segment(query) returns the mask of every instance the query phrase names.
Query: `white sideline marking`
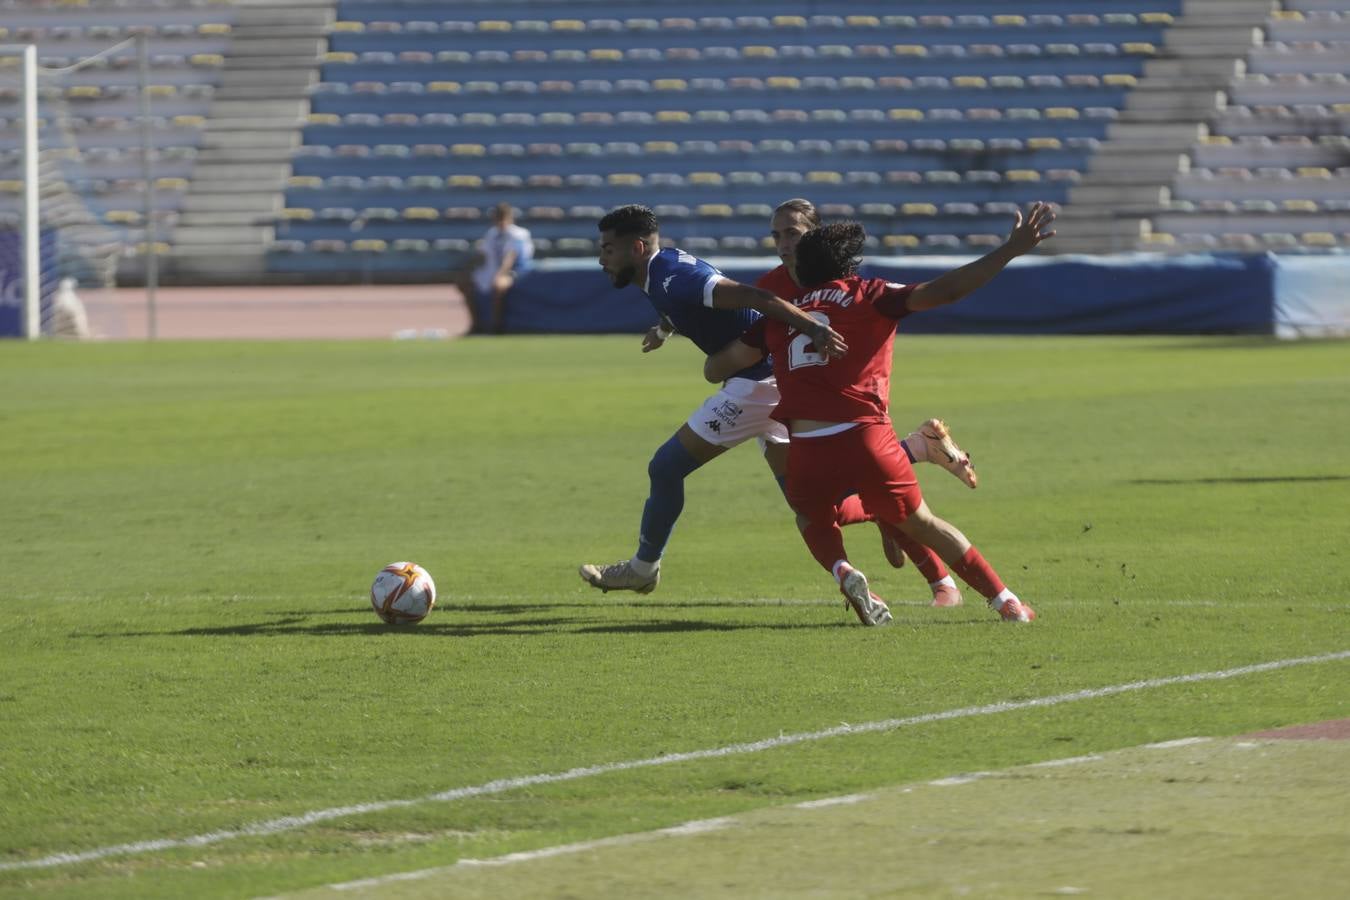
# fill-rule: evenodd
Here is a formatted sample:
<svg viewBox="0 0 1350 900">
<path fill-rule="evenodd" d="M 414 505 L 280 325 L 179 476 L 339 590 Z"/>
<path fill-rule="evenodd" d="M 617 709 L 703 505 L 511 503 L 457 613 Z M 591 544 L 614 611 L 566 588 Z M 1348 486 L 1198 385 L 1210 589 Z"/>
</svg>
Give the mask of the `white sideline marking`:
<svg viewBox="0 0 1350 900">
<path fill-rule="evenodd" d="M 842 805 L 854 804 L 872 799 L 874 795 L 863 793 L 824 798 L 794 804 L 792 808 L 803 809 L 816 809 Z"/>
<path fill-rule="evenodd" d="M 1099 754 L 1089 754 L 1046 761 L 1030 764 L 1026 767 L 1033 768 L 1045 768 L 1065 766 L 1101 760 L 1103 756 Z"/>
<path fill-rule="evenodd" d="M 528 851 L 522 851 L 484 859 L 465 858 L 448 865 L 328 885 L 332 889 L 342 891 L 372 887 L 391 882 L 418 880 L 446 873 L 458 867 L 498 867 L 601 849 L 627 846 L 670 836 L 696 835 L 736 827 L 741 824 L 732 818 L 724 817 L 688 822 L 654 831 L 609 837 Z"/>
<path fill-rule="evenodd" d="M 1192 737 L 1147 744 L 1143 746 L 1148 749 L 1167 749 L 1192 745 L 1206 742 L 1211 739 L 1205 737 Z"/>
<path fill-rule="evenodd" d="M 942 787 L 963 785 L 980 780 L 993 774 L 992 772 L 980 771 L 942 778 L 934 780 L 928 782 L 929 785 Z"/>
<path fill-rule="evenodd" d="M 181 838 L 165 838 L 107 846 L 80 852 L 59 853 L 35 859 L 0 862 L 0 871 L 54 867 L 168 849 L 205 846 L 244 837 L 264 836 L 300 829 L 320 822 L 437 802 L 450 802 L 466 798 L 498 794 L 526 787 L 572 781 L 611 773 L 757 752 L 848 735 L 875 733 L 943 721 L 1045 707 L 1168 686 L 1227 679 L 1305 665 L 1350 659 L 1350 649 L 1321 655 L 1285 659 L 1216 671 L 1163 677 L 1018 701 L 1007 701 L 801 733 L 707 749 L 574 768 L 566 771 L 500 779 L 414 798 L 366 802 L 314 811 Z"/>
<path fill-rule="evenodd" d="M 326 885 L 330 889 L 342 891 L 378 886 L 391 882 L 414 880 L 449 873 L 458 866 L 499 866 L 597 849 L 634 845 L 662 836 L 692 835 L 717 830 L 740 828 L 746 824 L 741 817 L 724 817 L 687 823 L 654 831 L 616 836 L 525 852 L 512 853 L 483 860 L 467 859 L 448 865 Z M 1057 767 L 1105 759 L 1104 754 L 1090 754 L 1045 761 L 993 772 L 980 772 L 927 782 L 928 786 L 951 786 L 969 783 L 1017 769 Z M 877 799 L 878 793 L 865 793 L 823 798 L 790 805 L 787 809 L 810 810 L 852 804 Z M 1172 747 L 1204 742 L 1209 738 L 1192 738 L 1164 743 Z M 1072 893 L 1081 890 L 1069 887 L 1060 889 L 1055 893 Z M 912 794 L 912 786 L 899 789 L 901 794 Z M 1162 748 L 1164 744 L 1144 745 L 1153 749 Z M 1112 752 L 1119 753 L 1132 748 Z"/>
</svg>

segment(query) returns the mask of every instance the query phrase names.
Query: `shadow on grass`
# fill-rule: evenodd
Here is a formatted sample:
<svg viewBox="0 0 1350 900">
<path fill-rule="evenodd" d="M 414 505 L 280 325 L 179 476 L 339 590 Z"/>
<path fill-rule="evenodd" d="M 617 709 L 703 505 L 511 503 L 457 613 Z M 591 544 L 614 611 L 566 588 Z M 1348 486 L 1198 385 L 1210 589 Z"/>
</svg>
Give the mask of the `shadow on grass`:
<svg viewBox="0 0 1350 900">
<path fill-rule="evenodd" d="M 508 621 L 482 622 L 424 621 L 415 625 L 393 626 L 376 621 L 344 623 L 312 623 L 303 618 L 287 618 L 272 621 L 213 627 L 196 627 L 162 631 L 115 631 L 74 633 L 71 637 L 96 638 L 186 636 L 227 637 L 261 637 L 306 635 L 320 637 L 343 636 L 364 636 L 384 634 L 430 637 L 533 636 L 567 634 L 643 634 L 711 631 L 782 630 L 817 630 L 849 626 L 853 623 L 720 622 L 670 619 L 617 624 L 603 624 L 596 618 L 546 618 L 542 617 Z"/>
<path fill-rule="evenodd" d="M 77 638 L 200 637 L 260 637 L 305 635 L 317 637 L 391 635 L 412 635 L 424 637 L 449 637 L 534 636 L 568 634 L 582 635 L 762 631 L 815 631 L 860 627 L 851 618 L 843 617 L 834 622 L 723 622 L 687 619 L 657 619 L 636 622 L 608 623 L 596 618 L 530 617 L 503 621 L 481 622 L 445 621 L 450 613 L 440 613 L 440 620 L 427 620 L 415 625 L 393 626 L 376 621 L 313 623 L 308 615 L 289 616 L 269 621 L 210 627 L 197 627 L 160 631 L 123 631 L 75 632 L 71 636 Z M 899 622 L 900 626 L 924 625 L 984 625 L 998 622 L 981 617 L 977 619 L 935 619 L 918 622 Z"/>
<path fill-rule="evenodd" d="M 1125 483 L 1136 485 L 1157 485 L 1170 486 L 1194 484 L 1198 485 L 1207 484 L 1256 484 L 1279 483 L 1309 483 L 1350 481 L 1350 475 L 1311 475 L 1307 476 L 1243 476 L 1170 479 L 1132 479 Z"/>
</svg>

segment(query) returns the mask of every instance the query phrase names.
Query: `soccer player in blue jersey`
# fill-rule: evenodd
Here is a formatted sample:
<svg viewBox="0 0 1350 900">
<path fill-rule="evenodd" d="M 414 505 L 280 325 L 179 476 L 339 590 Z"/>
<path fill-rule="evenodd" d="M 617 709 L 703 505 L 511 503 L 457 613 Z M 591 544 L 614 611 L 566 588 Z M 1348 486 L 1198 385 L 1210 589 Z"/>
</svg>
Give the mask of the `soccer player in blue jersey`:
<svg viewBox="0 0 1350 900">
<path fill-rule="evenodd" d="M 736 339 L 762 315 L 784 322 L 810 338 L 818 352 L 837 358 L 848 349 L 835 332 L 770 292 L 730 280 L 710 264 L 676 248 L 660 249 L 658 218 L 647 207 L 633 205 L 616 208 L 600 220 L 600 265 L 617 289 L 635 282 L 664 320 L 710 356 Z M 607 566 L 587 564 L 580 567 L 581 578 L 599 589 L 650 593 L 658 585 L 661 556 L 684 503 L 684 479 L 702 465 L 751 437 L 758 438 L 768 457 L 772 452 L 785 460 L 788 435 L 784 426 L 768 417 L 780 399 L 768 363 L 763 360 L 729 377 L 719 392 L 711 396 L 654 454 L 649 464 L 650 492 L 643 511 L 637 551 L 632 557 Z"/>
</svg>

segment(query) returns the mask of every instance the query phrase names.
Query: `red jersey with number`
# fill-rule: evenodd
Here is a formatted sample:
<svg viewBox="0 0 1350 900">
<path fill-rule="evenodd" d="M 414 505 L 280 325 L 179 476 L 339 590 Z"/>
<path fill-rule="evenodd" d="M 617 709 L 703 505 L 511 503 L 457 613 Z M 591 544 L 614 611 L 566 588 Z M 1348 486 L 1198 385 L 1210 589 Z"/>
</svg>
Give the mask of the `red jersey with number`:
<svg viewBox="0 0 1350 900">
<path fill-rule="evenodd" d="M 772 416 L 781 422 L 799 418 L 835 422 L 889 422 L 888 403 L 894 339 L 898 319 L 910 313 L 906 302 L 915 286 L 853 276 L 811 288 L 792 301 L 797 307 L 841 334 L 849 349 L 843 357 L 832 360 L 817 352 L 809 336 L 764 317 L 741 337 L 742 341 L 771 355 L 781 399 Z"/>
<path fill-rule="evenodd" d="M 781 265 L 762 276 L 755 282 L 755 286 L 774 294 L 780 298 L 791 301 L 801 294 L 801 288 L 793 279 L 785 265 Z"/>
</svg>

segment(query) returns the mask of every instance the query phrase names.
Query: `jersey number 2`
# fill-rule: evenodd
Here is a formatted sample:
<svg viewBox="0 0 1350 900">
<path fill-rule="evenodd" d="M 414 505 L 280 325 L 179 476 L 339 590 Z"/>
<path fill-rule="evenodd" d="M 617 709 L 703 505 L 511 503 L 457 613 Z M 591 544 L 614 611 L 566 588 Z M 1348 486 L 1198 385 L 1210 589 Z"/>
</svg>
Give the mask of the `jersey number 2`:
<svg viewBox="0 0 1350 900">
<path fill-rule="evenodd" d="M 799 333 L 790 340 L 788 349 L 789 369 L 793 370 L 809 366 L 823 366 L 829 364 L 829 359 L 823 354 L 813 349 L 807 349 L 813 346 L 812 337 L 804 333 Z M 812 312 L 808 314 L 818 322 L 827 326 L 831 323 L 827 314 L 819 312 Z"/>
</svg>

